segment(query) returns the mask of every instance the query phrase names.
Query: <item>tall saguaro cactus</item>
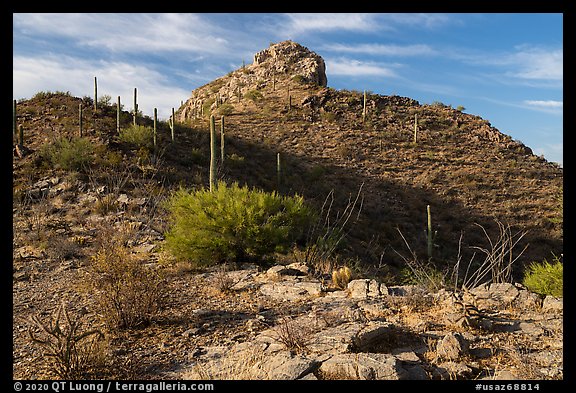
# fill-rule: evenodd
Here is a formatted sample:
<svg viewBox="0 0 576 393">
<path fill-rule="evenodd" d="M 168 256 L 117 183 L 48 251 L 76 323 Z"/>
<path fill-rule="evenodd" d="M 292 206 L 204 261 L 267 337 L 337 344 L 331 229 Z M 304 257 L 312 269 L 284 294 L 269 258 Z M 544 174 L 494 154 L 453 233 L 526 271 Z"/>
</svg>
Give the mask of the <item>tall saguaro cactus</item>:
<svg viewBox="0 0 576 393">
<path fill-rule="evenodd" d="M 170 123 L 171 133 L 171 141 L 174 142 L 175 138 L 175 110 L 176 109 L 172 108 L 172 114 Z"/>
<path fill-rule="evenodd" d="M 24 146 L 24 131 L 23 126 L 21 123 L 19 126 L 19 139 L 18 141 L 20 146 Z"/>
<path fill-rule="evenodd" d="M 362 117 L 362 121 L 365 122 L 366 114 L 366 103 L 367 99 L 366 90 L 364 90 L 363 97 L 363 108 Z"/>
<path fill-rule="evenodd" d="M 216 140 L 215 123 L 214 116 L 210 114 L 210 163 L 209 182 L 210 192 L 213 192 L 215 190 L 216 178 Z"/>
<path fill-rule="evenodd" d="M 280 152 L 277 152 L 277 189 L 280 190 L 281 182 L 281 157 Z"/>
<path fill-rule="evenodd" d="M 97 109 L 97 101 L 98 97 L 97 92 L 97 78 L 95 75 L 94 80 L 94 110 L 96 113 Z"/>
<path fill-rule="evenodd" d="M 155 151 L 157 147 L 157 108 L 154 108 L 153 131 L 153 144 Z"/>
<path fill-rule="evenodd" d="M 225 157 L 225 131 L 224 133 L 225 127 L 225 118 L 222 114 L 221 119 L 221 145 L 220 143 L 221 151 L 221 165 L 225 164 L 224 163 Z"/>
<path fill-rule="evenodd" d="M 437 232 L 432 233 L 432 221 L 430 205 L 427 205 L 427 249 L 428 259 L 432 258 L 433 252 L 433 243 L 436 236 Z"/>
<path fill-rule="evenodd" d="M 121 103 L 121 97 L 119 96 L 117 96 L 117 115 L 116 124 L 117 132 L 119 135 L 120 131 L 120 121 Z"/>
<path fill-rule="evenodd" d="M 134 88 L 134 102 L 133 106 L 134 110 L 133 115 L 133 123 L 135 127 L 137 124 L 138 105 L 137 102 L 137 88 Z"/>
<path fill-rule="evenodd" d="M 17 131 L 17 101 L 15 100 L 13 100 L 13 137 L 16 137 Z"/>
<path fill-rule="evenodd" d="M 82 137 L 83 135 L 83 110 L 82 103 L 80 103 L 79 106 L 79 136 Z"/>
<path fill-rule="evenodd" d="M 414 132 L 413 141 L 415 145 L 417 142 L 418 124 L 418 117 L 417 113 L 415 113 L 414 122 Z"/>
</svg>

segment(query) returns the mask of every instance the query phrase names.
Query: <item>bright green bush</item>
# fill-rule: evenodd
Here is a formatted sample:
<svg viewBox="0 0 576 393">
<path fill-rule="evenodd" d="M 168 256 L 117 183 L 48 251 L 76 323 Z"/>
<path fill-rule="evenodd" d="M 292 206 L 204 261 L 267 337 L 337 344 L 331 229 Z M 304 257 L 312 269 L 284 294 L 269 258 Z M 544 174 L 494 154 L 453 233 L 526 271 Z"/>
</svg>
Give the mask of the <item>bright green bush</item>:
<svg viewBox="0 0 576 393">
<path fill-rule="evenodd" d="M 153 144 L 153 129 L 154 128 L 140 125 L 132 125 L 128 127 L 121 129 L 119 135 L 119 141 L 133 145 L 137 147 L 141 147 L 152 148 Z"/>
<path fill-rule="evenodd" d="M 44 161 L 49 163 L 52 167 L 67 170 L 82 170 L 91 165 L 94 160 L 94 154 L 95 146 L 89 139 L 82 137 L 78 137 L 68 138 L 62 137 L 56 139 L 50 144 L 43 145 L 40 152 L 40 156 Z"/>
<path fill-rule="evenodd" d="M 191 191 L 180 189 L 172 194 L 166 204 L 171 217 L 171 226 L 165 235 L 165 247 L 178 260 L 188 261 L 196 266 L 207 266 L 228 262 L 246 262 L 265 263 L 267 257 L 276 252 L 283 253 L 287 252 L 293 244 L 303 237 L 311 218 L 311 212 L 301 196 L 289 197 L 240 186 L 236 183 L 229 186 L 221 181 L 212 193 L 206 189 Z"/>
<path fill-rule="evenodd" d="M 546 259 L 541 263 L 537 263 L 535 262 L 529 265 L 524 277 L 523 283 L 527 288 L 533 292 L 545 295 L 551 295 L 557 297 L 563 297 L 563 264 L 559 261 L 558 257 L 554 257 L 554 261 L 550 264 Z"/>
</svg>

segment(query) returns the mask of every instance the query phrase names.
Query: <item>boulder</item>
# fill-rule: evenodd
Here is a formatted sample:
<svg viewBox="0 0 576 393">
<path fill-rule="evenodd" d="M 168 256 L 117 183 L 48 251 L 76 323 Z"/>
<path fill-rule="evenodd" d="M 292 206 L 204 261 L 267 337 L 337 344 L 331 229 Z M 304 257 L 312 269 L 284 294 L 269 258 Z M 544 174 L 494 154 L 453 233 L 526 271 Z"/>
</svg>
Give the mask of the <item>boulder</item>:
<svg viewBox="0 0 576 393">
<path fill-rule="evenodd" d="M 346 379 L 369 380 L 398 380 L 408 378 L 408 372 L 401 367 L 401 363 L 393 355 L 380 353 L 344 353 L 332 357 L 322 363 L 319 370 L 323 377 L 329 379 Z"/>
<path fill-rule="evenodd" d="M 463 355 L 468 353 L 469 349 L 469 342 L 459 333 L 450 333 L 446 335 L 445 334 L 444 338 L 437 343 L 436 352 L 436 356 L 438 359 L 449 360 L 455 360 L 459 358 Z"/>
</svg>

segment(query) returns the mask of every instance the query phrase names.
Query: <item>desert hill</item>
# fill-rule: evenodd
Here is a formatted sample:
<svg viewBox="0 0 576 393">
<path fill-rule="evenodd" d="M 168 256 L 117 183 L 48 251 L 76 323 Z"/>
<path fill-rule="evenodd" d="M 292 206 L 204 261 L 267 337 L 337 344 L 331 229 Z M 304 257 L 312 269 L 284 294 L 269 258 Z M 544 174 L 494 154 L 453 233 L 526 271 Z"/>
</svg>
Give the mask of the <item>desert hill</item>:
<svg viewBox="0 0 576 393">
<path fill-rule="evenodd" d="M 257 163 L 255 177 L 249 183 L 273 189 L 275 156 L 279 152 L 286 162 L 284 191 L 300 193 L 313 200 L 321 201 L 333 189 L 344 202 L 363 185 L 364 203 L 360 220 L 350 234 L 360 242 L 370 242 L 374 252 L 388 260 L 397 260 L 399 255 L 390 248 L 404 252 L 398 229 L 403 233 L 410 245 L 420 256 L 426 243 L 426 206 L 431 205 L 433 228 L 438 231 L 434 249 L 438 260 L 453 259 L 462 233 L 463 250 L 470 246 L 485 246 L 486 237 L 477 223 L 493 237 L 498 231 L 495 220 L 510 226 L 514 233 L 527 232 L 519 249 L 528 244 L 523 260 L 540 260 L 562 252 L 562 169 L 533 154 L 530 148 L 497 130 L 486 120 L 439 103 L 421 104 L 411 98 L 367 93 L 365 106 L 363 91 L 338 91 L 327 87 L 324 63 L 318 55 L 294 42 L 288 41 L 272 45 L 254 56 L 254 62 L 193 91 L 191 97 L 177 112 L 178 121 L 200 128 L 206 127 L 202 112 L 226 113 L 226 136 L 258 146 L 260 150 L 246 156 L 246 161 Z M 239 178 L 243 171 L 230 170 L 230 178 Z M 417 140 L 414 144 L 414 128 L 415 118 L 417 122 Z"/>
<path fill-rule="evenodd" d="M 224 117 L 225 140 L 224 161 L 219 161 L 218 178 L 288 195 L 298 194 L 318 210 L 330 205 L 330 223 L 351 212 L 345 227 L 346 235 L 329 267 L 348 265 L 354 268 L 356 277 L 368 277 L 388 286 L 406 283 L 407 262 L 418 261 L 421 267 L 448 275 L 458 259 L 477 267 L 488 254 L 514 260 L 514 281 L 520 281 L 525 264 L 563 254 L 563 169 L 533 154 L 529 147 L 492 127 L 489 121 L 439 103 L 422 104 L 410 98 L 331 89 L 322 57 L 296 43 L 286 40 L 255 54 L 254 62 L 192 91 L 189 99 L 176 109 L 173 133 L 170 122 L 157 122 L 156 147 L 151 140 L 131 142 L 118 136 L 116 106 L 111 97 L 101 97 L 96 110 L 90 97 L 75 97 L 65 92 L 41 92 L 16 104 L 15 122 L 23 129 L 23 142 L 14 135 L 13 186 L 14 373 L 20 379 L 44 377 L 46 371 L 36 367 L 40 353 L 27 338 L 30 314 L 46 316 L 63 300 L 95 322 L 102 316 L 93 297 L 79 289 L 96 255 L 121 237 L 121 247 L 147 266 L 164 266 L 163 238 L 170 223 L 162 203 L 171 192 L 181 186 L 199 189 L 208 186 L 210 153 L 209 116 L 214 115 L 218 130 Z M 113 335 L 111 344 L 119 377 L 155 378 L 186 357 L 193 358 L 204 348 L 224 342 L 243 342 L 286 316 L 309 311 L 300 298 L 295 302 L 272 303 L 253 283 L 236 292 L 215 294 L 206 288 L 215 272 L 196 275 L 179 266 L 169 273 L 166 306 L 157 319 L 134 335 L 129 331 Z M 124 107 L 118 118 L 121 131 L 133 124 L 133 113 Z M 431 259 L 427 247 L 427 210 L 429 205 L 434 236 Z M 82 145 L 70 145 L 79 134 L 79 104 L 83 107 Z M 303 262 L 297 252 L 277 258 L 280 263 Z M 138 114 L 137 124 L 150 128 L 154 123 L 150 115 Z M 56 156 L 57 147 L 67 147 L 68 156 Z M 311 286 L 324 295 L 320 281 Z M 251 271 L 249 281 L 264 273 Z M 251 328 L 244 326 L 247 317 Z"/>
</svg>

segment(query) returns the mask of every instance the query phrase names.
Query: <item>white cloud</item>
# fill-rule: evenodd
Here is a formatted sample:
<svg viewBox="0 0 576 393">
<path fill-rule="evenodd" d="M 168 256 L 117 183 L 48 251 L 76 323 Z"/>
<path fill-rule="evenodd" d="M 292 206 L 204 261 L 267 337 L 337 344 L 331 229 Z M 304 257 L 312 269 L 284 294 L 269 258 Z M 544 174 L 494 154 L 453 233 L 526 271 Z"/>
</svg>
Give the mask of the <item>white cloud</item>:
<svg viewBox="0 0 576 393">
<path fill-rule="evenodd" d="M 360 31 L 367 31 L 376 28 L 375 19 L 375 14 L 334 13 L 298 13 L 294 14 L 284 14 L 289 19 L 284 31 L 288 31 L 291 34 L 302 34 L 311 31 L 326 31 L 337 30 Z"/>
<path fill-rule="evenodd" d="M 392 68 L 378 63 L 361 61 L 353 59 L 333 59 L 335 60 L 326 59 L 326 72 L 328 76 L 333 75 L 365 76 L 375 76 L 396 77 L 396 74 Z"/>
<path fill-rule="evenodd" d="M 26 34 L 32 34 L 61 37 L 73 40 L 76 45 L 88 47 L 103 48 L 111 51 L 133 53 L 167 52 L 174 51 L 214 53 L 221 53 L 226 50 L 230 50 L 228 41 L 222 36 L 218 25 L 209 23 L 200 16 L 195 14 L 170 14 L 166 13 L 154 14 L 80 14 L 67 13 L 63 14 L 13 14 L 14 28 Z"/>
<path fill-rule="evenodd" d="M 450 52 L 446 51 L 446 55 L 454 59 L 476 66 L 490 66 L 502 68 L 499 75 L 493 75 L 492 78 L 506 84 L 520 81 L 528 85 L 537 87 L 546 85 L 554 87 L 560 86 L 563 79 L 563 50 L 556 48 L 548 48 L 523 45 L 515 48 L 513 52 L 503 53 L 466 53 L 465 49 L 454 50 Z"/>
<path fill-rule="evenodd" d="M 341 31 L 373 32 L 378 31 L 397 31 L 406 26 L 429 29 L 449 23 L 453 23 L 455 19 L 448 14 L 432 13 L 434 14 L 415 13 L 307 13 L 290 13 L 285 15 L 287 20 L 282 21 L 282 28 L 280 31 L 287 36 L 296 35 L 302 35 L 310 32 L 317 31 L 325 32 L 334 30 Z"/>
<path fill-rule="evenodd" d="M 138 89 L 138 100 L 140 109 L 146 114 L 151 115 L 154 107 L 158 108 L 158 116 L 164 119 L 170 116 L 172 107 L 178 108 L 181 100 L 186 100 L 190 94 L 190 90 L 185 90 L 177 86 L 171 85 L 163 74 L 144 66 L 137 66 L 127 63 L 103 61 L 90 61 L 64 56 L 27 57 L 23 56 L 13 56 L 13 99 L 28 98 L 41 91 L 67 91 L 76 96 L 92 96 L 94 87 L 94 76 L 97 77 L 99 95 L 109 95 L 113 97 L 113 102 L 119 94 L 125 107 L 131 107 L 134 87 Z"/>
<path fill-rule="evenodd" d="M 359 53 L 373 55 L 396 56 L 409 56 L 432 55 L 436 54 L 437 52 L 429 46 L 421 44 L 401 46 L 397 45 L 369 44 L 348 45 L 335 43 L 336 44 L 328 44 L 323 46 L 323 49 L 331 51 L 349 53 Z"/>
<path fill-rule="evenodd" d="M 513 54 L 507 59 L 509 63 L 517 67 L 517 70 L 511 72 L 512 75 L 518 78 L 560 81 L 563 79 L 563 49 L 547 49 L 526 47 Z"/>
<path fill-rule="evenodd" d="M 448 24 L 456 23 L 460 23 L 459 21 L 449 14 L 435 13 L 389 13 L 385 14 L 379 14 L 380 20 L 382 22 L 386 22 L 387 24 L 403 26 L 414 26 L 421 28 L 431 29 Z"/>
<path fill-rule="evenodd" d="M 531 106 L 546 108 L 555 109 L 562 109 L 563 107 L 563 101 L 547 100 L 525 100 L 524 103 Z"/>
<path fill-rule="evenodd" d="M 526 108 L 547 113 L 552 114 L 563 114 L 563 101 L 547 100 L 524 100 L 522 106 L 526 107 Z"/>
</svg>

